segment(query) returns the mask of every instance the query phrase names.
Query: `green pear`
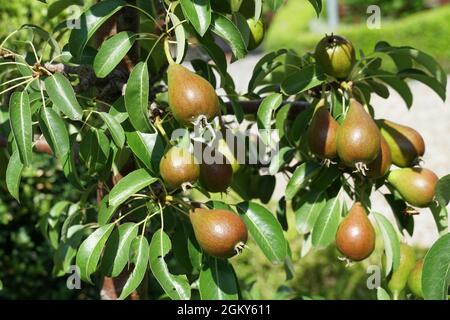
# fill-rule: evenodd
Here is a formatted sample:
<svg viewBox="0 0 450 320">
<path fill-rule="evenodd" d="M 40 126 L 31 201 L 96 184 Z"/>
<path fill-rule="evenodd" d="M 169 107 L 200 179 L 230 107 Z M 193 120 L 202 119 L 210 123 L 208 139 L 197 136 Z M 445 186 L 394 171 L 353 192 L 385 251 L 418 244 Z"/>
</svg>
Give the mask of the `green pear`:
<svg viewBox="0 0 450 320">
<path fill-rule="evenodd" d="M 417 261 L 408 278 L 407 284 L 410 291 L 418 298 L 423 298 L 422 285 L 422 275 L 424 259 L 421 259 Z"/>
<path fill-rule="evenodd" d="M 392 294 L 393 294 L 394 300 L 397 300 L 406 286 L 408 279 L 410 273 L 414 266 L 416 261 L 416 257 L 414 249 L 412 247 L 402 243 L 400 246 L 400 262 L 398 267 L 392 274 L 388 283 L 388 287 Z"/>
</svg>

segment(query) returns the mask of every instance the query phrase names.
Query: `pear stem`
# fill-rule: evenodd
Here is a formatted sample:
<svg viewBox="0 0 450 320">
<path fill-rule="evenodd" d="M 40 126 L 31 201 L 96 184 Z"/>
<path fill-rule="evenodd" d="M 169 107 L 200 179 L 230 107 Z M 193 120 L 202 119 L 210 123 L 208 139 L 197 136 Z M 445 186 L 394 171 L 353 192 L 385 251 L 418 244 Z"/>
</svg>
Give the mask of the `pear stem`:
<svg viewBox="0 0 450 320">
<path fill-rule="evenodd" d="M 163 126 L 162 127 L 162 122 L 159 116 L 157 116 L 155 122 L 154 121 L 155 126 L 159 132 L 160 132 L 164 139 L 165 139 L 166 143 L 170 145 L 171 143 L 165 130 Z"/>
</svg>

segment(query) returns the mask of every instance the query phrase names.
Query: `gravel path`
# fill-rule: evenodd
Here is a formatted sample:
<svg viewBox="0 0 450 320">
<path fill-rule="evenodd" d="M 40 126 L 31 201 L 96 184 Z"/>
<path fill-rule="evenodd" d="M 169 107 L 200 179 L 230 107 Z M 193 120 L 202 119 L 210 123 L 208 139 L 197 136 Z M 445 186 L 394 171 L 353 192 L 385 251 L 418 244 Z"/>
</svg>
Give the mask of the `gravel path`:
<svg viewBox="0 0 450 320">
<path fill-rule="evenodd" d="M 389 98 L 385 100 L 375 95 L 372 101 L 375 109 L 377 118 L 385 118 L 414 128 L 422 134 L 426 144 L 426 151 L 423 166 L 432 170 L 440 177 L 450 173 L 450 98 L 444 103 L 432 90 L 418 82 L 414 81 L 410 83 L 414 98 L 414 104 L 409 111 L 399 95 L 392 90 Z M 416 228 L 412 239 L 408 239 L 409 243 L 422 247 L 428 247 L 437 239 L 438 235 L 436 227 L 430 211 L 423 208 L 420 215 L 414 216 Z M 238 91 L 245 92 L 254 66 L 261 56 L 251 55 L 244 59 L 229 65 L 229 71 L 235 81 Z M 380 194 L 374 194 L 372 206 L 375 211 L 385 213 L 393 221 L 393 217 L 388 206 Z M 278 178 L 276 191 L 274 196 L 278 197 L 284 193 L 286 182 Z M 448 95 L 450 95 L 450 83 L 447 88 Z"/>
</svg>

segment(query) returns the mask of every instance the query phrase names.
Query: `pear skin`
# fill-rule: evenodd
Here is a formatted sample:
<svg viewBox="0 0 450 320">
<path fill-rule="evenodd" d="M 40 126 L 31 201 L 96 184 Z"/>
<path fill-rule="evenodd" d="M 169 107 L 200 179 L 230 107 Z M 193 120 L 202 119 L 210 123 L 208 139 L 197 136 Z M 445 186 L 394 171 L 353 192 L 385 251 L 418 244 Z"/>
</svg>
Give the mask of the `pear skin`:
<svg viewBox="0 0 450 320">
<path fill-rule="evenodd" d="M 371 178 L 376 179 L 383 177 L 387 174 L 391 166 L 392 162 L 391 157 L 391 153 L 388 145 L 386 141 L 382 135 L 381 137 L 380 150 L 378 156 L 373 162 L 368 165 L 368 169 L 367 176 Z"/>
<path fill-rule="evenodd" d="M 240 217 L 232 212 L 227 210 L 211 210 L 198 208 L 190 212 L 190 219 L 193 226 L 194 232 L 197 240 L 202 249 L 207 253 L 212 256 L 220 258 L 229 258 L 240 252 L 247 241 L 248 237 L 248 233 L 246 225 Z"/>
<path fill-rule="evenodd" d="M 375 247 L 375 231 L 369 219 L 368 219 L 366 210 L 360 202 L 355 202 L 351 208 L 347 216 L 343 219 L 338 228 L 335 239 L 337 248 L 344 256 L 353 261 L 361 261 L 371 255 Z"/>
<path fill-rule="evenodd" d="M 412 247 L 402 243 L 400 245 L 400 262 L 398 268 L 394 270 L 388 283 L 388 287 L 392 294 L 393 294 L 394 300 L 397 300 L 402 292 L 406 286 L 409 275 L 415 264 L 416 260 L 415 252 Z"/>
<path fill-rule="evenodd" d="M 168 71 L 168 100 L 170 108 L 175 119 L 184 126 L 192 126 L 192 122 L 196 120 L 201 115 L 205 116 L 209 121 L 219 114 L 220 110 L 218 97 L 212 85 L 205 79 L 182 66 L 174 63 L 169 66 Z"/>
<path fill-rule="evenodd" d="M 365 111 L 363 106 L 359 102 L 352 98 L 350 101 L 350 105 L 345 119 L 337 131 L 337 151 L 338 155 L 344 164 L 349 167 L 357 167 L 358 171 L 362 171 L 361 169 L 368 164 L 375 160 L 380 150 L 380 144 L 381 134 L 377 126 L 371 116 Z"/>
<path fill-rule="evenodd" d="M 410 273 L 407 281 L 407 285 L 409 289 L 414 295 L 415 297 L 419 298 L 423 298 L 422 283 L 422 277 L 423 265 L 424 261 L 423 259 L 419 259 L 413 268 Z"/>
<path fill-rule="evenodd" d="M 381 119 L 376 121 L 382 134 L 389 146 L 392 156 L 392 162 L 399 167 L 409 167 L 414 165 L 420 157 L 424 156 L 425 150 L 425 144 L 421 135 L 414 129 L 410 127 L 398 124 L 389 120 Z"/>
<path fill-rule="evenodd" d="M 317 107 L 312 118 L 307 134 L 308 144 L 310 149 L 313 154 L 322 159 L 333 159 L 337 157 L 336 142 L 336 136 L 339 125 L 335 119 L 331 115 L 328 109 L 324 104 L 322 100 Z"/>
<path fill-rule="evenodd" d="M 388 182 L 401 194 L 405 201 L 413 206 L 421 208 L 429 206 L 433 200 L 435 195 L 435 187 L 439 179 L 437 175 L 431 170 L 423 168 L 413 167 L 415 168 L 403 168 L 391 171 L 388 176 Z"/>
<path fill-rule="evenodd" d="M 199 178 L 200 172 L 200 166 L 195 160 L 195 156 L 186 150 L 176 146 L 170 148 L 162 158 L 159 166 L 161 175 L 165 183 L 170 187 L 175 189 L 180 187 L 184 183 L 193 183 Z"/>
</svg>

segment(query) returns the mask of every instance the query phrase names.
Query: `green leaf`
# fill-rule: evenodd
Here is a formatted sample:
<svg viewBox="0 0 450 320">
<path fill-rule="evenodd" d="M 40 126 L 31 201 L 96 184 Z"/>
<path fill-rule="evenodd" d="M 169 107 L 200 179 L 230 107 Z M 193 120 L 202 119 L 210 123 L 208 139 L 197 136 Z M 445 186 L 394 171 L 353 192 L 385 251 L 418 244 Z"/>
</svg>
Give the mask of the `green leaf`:
<svg viewBox="0 0 450 320">
<path fill-rule="evenodd" d="M 287 243 L 285 239 L 281 225 L 272 213 L 262 206 L 253 202 L 242 202 L 237 205 L 239 213 L 243 219 L 250 233 L 257 244 L 267 258 L 274 264 L 283 263 L 287 254 Z"/>
<path fill-rule="evenodd" d="M 107 164 L 110 151 L 110 145 L 109 141 L 107 137 L 103 131 L 95 128 L 91 128 L 89 132 L 83 136 L 82 141 L 80 145 L 80 157 L 86 164 L 89 169 L 89 174 L 93 175 L 99 173 L 105 166 Z"/>
<path fill-rule="evenodd" d="M 115 143 L 119 148 L 123 148 L 125 141 L 125 134 L 123 129 L 119 122 L 111 115 L 110 114 L 105 112 L 101 112 L 100 115 L 107 126 Z"/>
<path fill-rule="evenodd" d="M 119 181 L 114 187 L 111 191 L 109 197 L 109 202 L 110 206 L 117 207 L 123 203 L 134 194 L 139 191 L 157 181 L 158 179 L 153 177 L 144 169 L 139 169 L 130 173 Z"/>
<path fill-rule="evenodd" d="M 139 62 L 131 72 L 126 88 L 125 95 L 125 104 L 127 112 L 128 112 L 130 121 L 134 128 L 138 131 L 146 132 L 153 131 L 149 121 L 149 76 L 147 63 L 143 62 Z"/>
<path fill-rule="evenodd" d="M 260 135 L 263 142 L 267 145 L 270 142 L 268 141 L 270 134 L 270 130 L 268 132 L 264 131 L 271 128 L 272 121 L 275 110 L 281 106 L 283 99 L 282 94 L 275 93 L 263 99 L 263 100 L 258 108 L 257 115 L 257 124 L 260 131 Z"/>
<path fill-rule="evenodd" d="M 386 255 L 386 277 L 390 274 L 391 270 L 397 270 L 400 263 L 400 244 L 399 239 L 396 232 L 394 228 L 388 219 L 379 213 L 373 212 L 374 217 L 381 232 L 383 238 L 385 255 Z"/>
<path fill-rule="evenodd" d="M 10 99 L 9 116 L 10 114 L 10 123 L 12 132 L 17 145 L 21 161 L 26 166 L 30 166 L 32 161 L 32 124 L 30 104 L 28 93 L 24 91 L 22 92 L 14 92 Z"/>
<path fill-rule="evenodd" d="M 445 206 L 441 206 L 439 203 L 433 202 L 432 202 L 429 207 L 430 211 L 431 211 L 437 227 L 439 234 L 442 235 L 447 233 L 449 229 L 448 228 L 448 216 L 449 216 L 447 208 Z"/>
<path fill-rule="evenodd" d="M 239 59 L 243 58 L 247 53 L 247 51 L 244 40 L 239 30 L 233 22 L 223 15 L 218 13 L 213 13 L 213 18 L 211 26 L 212 31 L 227 42 L 230 46 L 232 50 L 234 55 Z"/>
<path fill-rule="evenodd" d="M 340 204 L 339 199 L 339 195 L 338 195 L 330 199 L 329 199 L 324 207 L 321 211 L 317 219 L 312 232 L 312 243 L 315 247 L 319 248 L 323 248 L 327 246 L 333 242 L 338 228 L 341 216 Z"/>
<path fill-rule="evenodd" d="M 370 73 L 370 75 L 377 76 L 375 77 L 384 82 L 393 89 L 399 93 L 399 94 L 405 102 L 408 108 L 412 107 L 411 106 L 413 101 L 413 97 L 410 89 L 406 82 L 400 78 L 396 75 L 382 70 L 378 70 Z"/>
<path fill-rule="evenodd" d="M 422 287 L 424 298 L 427 300 L 447 300 L 448 290 L 450 282 L 450 234 L 448 233 L 437 240 L 430 249 L 425 256 L 422 274 Z"/>
<path fill-rule="evenodd" d="M 61 74 L 57 73 L 47 78 L 45 82 L 46 91 L 56 108 L 62 112 L 68 117 L 72 120 L 81 120 L 83 111 L 77 100 L 72 86 L 68 79 Z"/>
<path fill-rule="evenodd" d="M 73 260 L 77 253 L 77 249 L 82 239 L 86 232 L 87 227 L 84 225 L 74 225 L 69 228 L 68 233 L 66 239 L 62 240 L 59 244 L 54 255 L 53 259 L 54 265 L 52 273 L 58 277 L 66 275 L 69 270 L 69 267 L 73 264 Z"/>
<path fill-rule="evenodd" d="M 127 132 L 126 134 L 128 145 L 131 149 L 134 155 L 138 157 L 145 166 L 154 173 L 159 173 L 159 163 L 164 154 L 164 142 L 161 136 L 155 133 L 149 134 L 137 131 L 135 132 Z"/>
<path fill-rule="evenodd" d="M 377 290 L 377 300 L 391 300 L 391 298 L 389 294 L 386 290 L 381 287 L 378 287 Z"/>
<path fill-rule="evenodd" d="M 65 124 L 65 123 L 58 114 L 58 113 L 51 108 L 43 107 L 40 113 L 39 122 L 40 128 L 46 140 L 49 144 L 55 155 L 60 159 L 66 157 L 70 150 L 70 144 L 69 133 Z"/>
<path fill-rule="evenodd" d="M 255 66 L 253 70 L 252 76 L 250 80 L 247 88 L 248 92 L 253 92 L 257 85 L 261 83 L 259 82 L 264 79 L 267 74 L 273 71 L 272 65 L 276 62 L 276 58 L 277 58 L 289 52 L 285 49 L 280 49 L 280 50 L 269 53 L 262 57 Z"/>
<path fill-rule="evenodd" d="M 281 168 L 287 164 L 292 158 L 293 153 L 294 155 L 295 149 L 287 146 L 285 146 L 280 149 L 277 154 L 273 157 L 269 167 L 269 173 L 270 175 L 274 175 L 279 172 Z"/>
<path fill-rule="evenodd" d="M 194 1 L 188 0 L 180 0 L 181 7 L 185 17 L 187 18 L 199 35 L 203 37 L 210 25 L 211 21 L 211 8 L 209 0 L 198 0 Z"/>
<path fill-rule="evenodd" d="M 58 0 L 53 2 L 48 6 L 47 13 L 47 19 L 51 19 L 57 16 L 69 7 L 73 5 L 83 5 L 83 1 L 81 0 Z"/>
<path fill-rule="evenodd" d="M 235 274 L 231 265 L 227 260 L 219 259 L 212 257 L 208 257 L 207 261 L 204 265 L 200 273 L 199 280 L 199 286 L 200 296 L 202 300 L 238 300 L 238 291 Z"/>
<path fill-rule="evenodd" d="M 132 47 L 135 42 L 137 36 L 134 32 L 124 31 L 113 36 L 104 42 L 101 46 L 94 60 L 93 67 L 95 73 L 98 78 L 104 78 L 113 71 L 125 56 Z"/>
<path fill-rule="evenodd" d="M 20 159 L 19 151 L 14 151 L 11 157 L 10 157 L 6 171 L 6 175 L 5 179 L 7 188 L 11 195 L 19 202 L 19 190 L 22 171 L 24 167 Z"/>
<path fill-rule="evenodd" d="M 179 64 L 182 63 L 184 55 L 185 55 L 186 47 L 186 33 L 182 23 L 181 23 L 179 18 L 174 14 L 172 13 L 168 13 L 169 16 L 171 21 L 174 28 L 177 47 L 176 61 L 175 62 Z"/>
<path fill-rule="evenodd" d="M 92 283 L 90 277 L 97 269 L 100 258 L 102 252 L 106 242 L 112 231 L 115 225 L 113 224 L 109 224 L 99 228 L 95 231 L 87 238 L 81 244 L 76 257 L 76 263 L 80 270 L 80 276 L 82 280 Z"/>
<path fill-rule="evenodd" d="M 296 222 L 296 228 L 300 234 L 306 234 L 311 232 L 320 213 L 326 204 L 326 200 L 324 192 L 310 191 L 305 195 L 300 198 L 300 202 L 296 208 L 295 212 Z"/>
<path fill-rule="evenodd" d="M 72 146 L 70 152 L 66 153 L 68 154 L 62 158 L 61 161 L 63 168 L 64 175 L 73 186 L 80 190 L 84 190 L 79 176 L 77 170 L 77 165 L 76 165 L 74 156 L 76 151 L 74 151 L 76 138 L 76 135 L 72 135 L 69 139 L 70 139 L 70 145 Z"/>
<path fill-rule="evenodd" d="M 106 275 L 110 277 L 117 277 L 123 270 L 129 261 L 129 255 L 132 242 L 138 235 L 138 225 L 132 222 L 128 222 L 118 226 L 118 228 L 114 230 L 109 238 L 105 248 L 101 264 L 101 269 L 104 273 Z"/>
<path fill-rule="evenodd" d="M 118 299 L 123 300 L 133 292 L 140 284 L 144 278 L 146 273 L 149 262 L 149 245 L 147 240 L 144 236 L 140 236 L 135 238 L 131 247 L 137 247 L 136 252 L 135 258 L 133 260 L 134 264 L 134 268 L 127 280 Z"/>
<path fill-rule="evenodd" d="M 284 0 L 266 0 L 266 2 L 270 9 L 274 11 L 278 10 L 280 6 L 284 3 Z"/>
<path fill-rule="evenodd" d="M 318 18 L 322 10 L 322 0 L 308 0 L 311 4 L 315 10 L 317 15 Z"/>
<path fill-rule="evenodd" d="M 109 206 L 108 207 L 109 201 L 109 195 L 106 195 L 102 200 L 100 204 L 100 208 L 98 214 L 98 221 L 99 225 L 104 225 L 110 222 L 110 221 L 117 209 L 117 207 Z"/>
<path fill-rule="evenodd" d="M 300 190 L 308 185 L 316 175 L 320 172 L 321 166 L 313 162 L 305 162 L 297 167 L 289 181 L 285 192 L 287 200 L 291 200 Z"/>
<path fill-rule="evenodd" d="M 125 6 L 126 2 L 122 0 L 105 0 L 100 2 L 99 2 L 86 10 L 81 16 L 79 20 L 80 25 L 72 30 L 69 40 L 69 49 L 72 55 L 76 58 L 81 57 L 83 51 L 88 42 L 99 28 L 111 17 Z"/>
<path fill-rule="evenodd" d="M 437 94 L 438 94 L 443 101 L 447 100 L 446 99 L 446 87 L 442 86 L 442 84 L 435 79 L 425 74 L 419 70 L 412 69 L 408 69 L 402 71 L 398 73 L 398 76 L 403 79 L 404 78 L 408 78 L 416 80 L 424 84 L 430 88 Z"/>
<path fill-rule="evenodd" d="M 314 65 L 309 65 L 301 70 L 294 73 L 290 75 L 282 82 L 281 87 L 282 92 L 287 95 L 296 95 L 317 86 L 321 84 L 326 80 L 326 76 Z"/>
<path fill-rule="evenodd" d="M 450 201 L 450 174 L 440 178 L 436 185 L 435 190 L 435 196 L 439 204 L 443 207 L 447 206 L 447 205 Z"/>
<path fill-rule="evenodd" d="M 190 286 L 188 281 L 185 275 L 172 275 L 169 271 L 164 258 L 170 251 L 172 246 L 170 238 L 164 231 L 160 229 L 154 233 L 150 245 L 150 267 L 155 278 L 169 297 L 174 300 L 189 300 L 191 295 Z"/>
</svg>

